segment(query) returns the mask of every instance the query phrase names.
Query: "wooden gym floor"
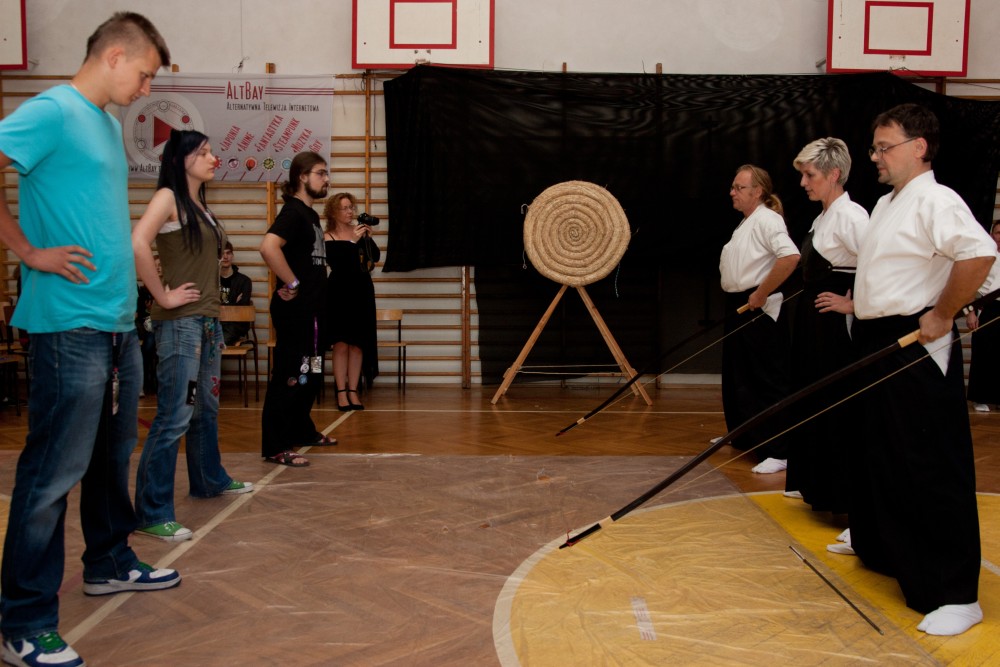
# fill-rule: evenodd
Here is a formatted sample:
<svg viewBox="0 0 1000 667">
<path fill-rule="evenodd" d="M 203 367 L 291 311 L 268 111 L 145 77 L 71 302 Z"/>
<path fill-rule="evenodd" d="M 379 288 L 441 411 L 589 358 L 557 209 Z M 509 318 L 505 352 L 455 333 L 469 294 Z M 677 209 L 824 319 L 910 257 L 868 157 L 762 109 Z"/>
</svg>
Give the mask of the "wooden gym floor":
<svg viewBox="0 0 1000 667">
<path fill-rule="evenodd" d="M 90 598 L 81 594 L 81 539 L 74 497 L 68 517 L 66 577 L 61 592 L 61 632 L 92 665 L 679 665 L 1000 664 L 1000 413 L 973 414 L 984 560 L 979 593 L 987 621 L 957 638 L 932 638 L 914 629 L 921 616 L 905 607 L 895 582 L 862 569 L 856 559 L 824 550 L 842 528 L 831 518 L 781 494 L 785 474 L 753 475 L 750 462 L 728 447 L 642 508 L 569 549 L 558 548 L 568 535 L 597 522 L 647 490 L 725 431 L 718 386 L 647 386 L 654 405 L 630 397 L 558 438 L 554 434 L 599 404 L 616 388 L 514 385 L 495 407 L 489 403 L 495 389 L 411 385 L 399 394 L 391 379 L 380 379 L 361 412 L 339 413 L 331 394 L 312 413 L 318 427 L 340 440 L 339 446 L 304 450 L 313 465 L 299 470 L 265 463 L 259 457 L 260 402 L 244 408 L 234 386 L 224 387 L 219 429 L 223 460 L 233 477 L 257 484 L 254 493 L 198 501 L 188 496 L 183 456 L 178 461 L 176 518 L 195 531 L 195 540 L 175 544 L 137 536 L 131 542 L 144 561 L 181 570 L 183 584 L 169 591 Z M 15 463 L 28 423 L 9 408 L 0 413 L 0 509 L 5 523 Z M 148 422 L 155 413 L 155 397 L 144 398 L 139 417 Z"/>
</svg>

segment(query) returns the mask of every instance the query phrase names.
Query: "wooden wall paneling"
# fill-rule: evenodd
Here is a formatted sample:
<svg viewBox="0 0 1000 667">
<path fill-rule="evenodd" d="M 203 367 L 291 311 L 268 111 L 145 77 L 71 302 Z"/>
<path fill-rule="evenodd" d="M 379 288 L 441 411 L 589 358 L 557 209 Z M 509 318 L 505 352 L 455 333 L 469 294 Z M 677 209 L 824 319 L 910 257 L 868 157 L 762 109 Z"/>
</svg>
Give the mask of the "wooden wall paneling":
<svg viewBox="0 0 1000 667">
<path fill-rule="evenodd" d="M 451 267 L 383 274 L 381 261 L 373 273 L 378 307 L 404 309 L 404 336 L 410 343 L 408 355 L 409 382 L 457 384 L 467 388 L 481 381 L 478 353 L 478 314 L 475 295 L 475 276 L 471 267 Z M 387 144 L 385 136 L 383 82 L 400 74 L 368 71 L 336 76 L 332 145 L 330 157 L 331 192 L 350 191 L 357 197 L 366 211 L 382 220 L 373 234 L 385 260 L 391 216 L 388 206 Z M 262 348 L 273 338 L 268 313 L 269 298 L 274 282 L 257 250 L 281 203 L 280 190 L 275 184 L 210 183 L 208 189 L 209 204 L 220 217 L 232 239 L 240 269 L 254 280 L 253 301 L 258 313 L 257 330 Z M 25 99 L 71 78 L 67 75 L 53 76 L 0 73 L 0 118 L 10 113 Z M 928 88 L 968 99 L 997 100 L 999 80 L 961 79 L 936 79 L 923 82 Z M 19 259 L 5 248 L 0 248 L 0 287 L 7 295 L 16 293 L 13 271 Z M 152 194 L 152 181 L 130 183 L 130 209 L 135 220 L 140 216 Z M 13 213 L 17 214 L 17 174 L 10 168 L 0 175 L 0 188 Z M 396 371 L 395 358 L 380 358 L 380 372 L 392 378 Z M 266 380 L 269 369 L 264 361 L 257 372 Z M 1000 191 L 999 187 L 995 218 L 1000 219 Z M 267 360 L 266 349 L 261 349 L 260 359 Z"/>
</svg>

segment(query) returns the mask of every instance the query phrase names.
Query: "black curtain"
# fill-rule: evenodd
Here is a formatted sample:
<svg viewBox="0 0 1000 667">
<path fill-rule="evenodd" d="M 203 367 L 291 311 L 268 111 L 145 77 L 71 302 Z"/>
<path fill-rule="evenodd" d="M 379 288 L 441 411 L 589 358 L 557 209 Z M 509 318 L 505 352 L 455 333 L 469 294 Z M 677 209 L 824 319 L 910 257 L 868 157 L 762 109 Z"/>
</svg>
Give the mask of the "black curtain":
<svg viewBox="0 0 1000 667">
<path fill-rule="evenodd" d="M 522 251 L 523 208 L 548 186 L 567 180 L 588 180 L 607 188 L 623 205 L 634 236 L 618 270 L 586 288 L 633 366 L 659 372 L 677 359 L 660 360 L 661 351 L 724 316 L 718 281 L 718 254 L 742 216 L 731 207 L 727 189 L 738 166 L 751 162 L 768 170 L 784 203 L 790 234 L 798 243 L 820 209 L 803 195 L 792 161 L 804 145 L 817 138 L 837 135 L 849 145 L 854 163 L 847 189 L 868 210 L 887 189 L 878 183 L 867 154 L 874 116 L 896 104 L 916 101 L 936 111 L 942 123 L 942 149 L 933 163 L 938 180 L 960 192 L 984 226 L 992 219 L 1000 160 L 1000 104 L 939 96 L 892 74 L 789 76 L 586 74 L 495 71 L 420 66 L 385 84 L 390 209 L 392 214 L 384 272 L 443 266 L 474 265 L 479 315 L 479 341 L 484 383 L 496 382 L 514 359 L 560 286 L 536 274 Z M 580 299 L 570 289 L 527 360 L 529 364 L 579 364 L 581 372 L 613 360 Z M 695 358 L 677 372 L 718 372 L 719 350 Z"/>
</svg>

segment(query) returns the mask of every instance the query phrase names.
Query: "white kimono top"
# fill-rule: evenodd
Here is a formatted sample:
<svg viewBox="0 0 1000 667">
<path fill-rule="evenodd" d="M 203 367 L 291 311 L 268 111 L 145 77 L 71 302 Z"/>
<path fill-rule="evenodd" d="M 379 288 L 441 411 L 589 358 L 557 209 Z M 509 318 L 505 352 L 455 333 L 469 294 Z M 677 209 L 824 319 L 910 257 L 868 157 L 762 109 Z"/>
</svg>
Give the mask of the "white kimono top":
<svg viewBox="0 0 1000 667">
<path fill-rule="evenodd" d="M 730 240 L 723 248 L 720 259 L 721 286 L 724 291 L 731 293 L 739 293 L 758 286 L 768 275 L 777 259 L 798 254 L 798 249 L 789 237 L 784 220 L 779 214 L 761 204 L 737 226 Z M 779 291 L 769 296 L 762 309 L 775 321 L 778 317 L 783 296 Z"/>
</svg>

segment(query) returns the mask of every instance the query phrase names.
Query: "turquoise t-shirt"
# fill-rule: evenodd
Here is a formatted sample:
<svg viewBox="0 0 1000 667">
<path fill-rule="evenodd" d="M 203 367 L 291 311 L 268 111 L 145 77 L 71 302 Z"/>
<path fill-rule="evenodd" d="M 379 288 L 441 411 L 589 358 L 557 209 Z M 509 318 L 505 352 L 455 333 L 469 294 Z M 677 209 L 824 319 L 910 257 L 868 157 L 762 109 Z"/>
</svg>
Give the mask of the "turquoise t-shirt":
<svg viewBox="0 0 1000 667">
<path fill-rule="evenodd" d="M 11 324 L 32 333 L 52 333 L 83 327 L 110 332 L 133 330 L 137 295 L 135 263 L 132 250 L 127 185 L 128 172 L 120 124 L 116 118 L 91 103 L 70 85 L 59 85 L 24 102 L 0 124 L 0 151 L 10 158 L 19 175 L 18 221 L 31 245 L 42 248 L 77 244 L 91 252 L 96 271 L 80 267 L 91 282 L 78 285 L 59 275 L 33 270 L 22 263 L 22 292 Z"/>
</svg>

